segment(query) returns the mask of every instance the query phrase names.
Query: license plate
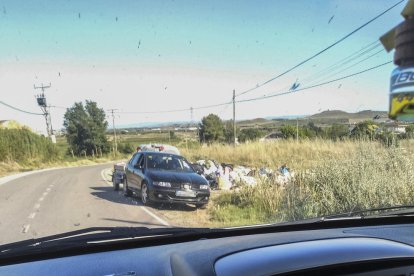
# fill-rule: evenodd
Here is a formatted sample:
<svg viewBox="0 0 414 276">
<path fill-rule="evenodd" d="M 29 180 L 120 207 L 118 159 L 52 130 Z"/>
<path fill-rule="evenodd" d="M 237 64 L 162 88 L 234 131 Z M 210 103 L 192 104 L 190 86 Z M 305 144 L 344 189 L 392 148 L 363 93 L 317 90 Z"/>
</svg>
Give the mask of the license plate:
<svg viewBox="0 0 414 276">
<path fill-rule="evenodd" d="M 193 191 L 176 191 L 176 196 L 183 197 L 196 197 L 196 193 Z"/>
</svg>

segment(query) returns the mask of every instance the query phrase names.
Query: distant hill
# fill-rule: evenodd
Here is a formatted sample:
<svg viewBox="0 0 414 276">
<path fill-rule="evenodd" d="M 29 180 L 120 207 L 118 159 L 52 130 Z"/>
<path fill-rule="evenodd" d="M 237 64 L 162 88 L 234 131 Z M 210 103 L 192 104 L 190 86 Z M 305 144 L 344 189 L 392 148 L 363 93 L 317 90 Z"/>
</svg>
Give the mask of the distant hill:
<svg viewBox="0 0 414 276">
<path fill-rule="evenodd" d="M 344 111 L 338 110 L 328 110 L 320 113 L 315 114 L 308 117 L 310 119 L 362 119 L 371 120 L 375 117 L 378 116 L 382 118 L 388 116 L 386 111 L 378 111 L 366 110 L 355 113 L 349 113 Z"/>
<path fill-rule="evenodd" d="M 270 121 L 264 118 L 256 118 L 254 119 L 238 121 L 237 120 L 235 121 L 239 124 L 259 124 L 268 122 Z"/>
<path fill-rule="evenodd" d="M 367 120 L 373 120 L 377 116 L 382 119 L 389 117 L 386 111 L 378 111 L 366 110 L 355 113 L 350 113 L 339 110 L 328 110 L 309 116 L 301 115 L 279 116 L 274 116 L 270 117 L 249 119 L 237 121 L 237 124 L 242 127 L 249 127 L 258 125 L 264 127 L 280 126 L 290 121 L 295 121 L 297 119 L 306 123 L 307 124 L 308 120 L 312 120 L 316 123 L 321 124 L 346 123 L 351 119 L 356 121 Z M 151 122 L 139 123 L 124 125 L 120 125 L 116 128 L 122 129 L 135 128 L 154 128 L 183 127 L 196 126 L 199 122 L 179 121 L 173 122 Z"/>
</svg>

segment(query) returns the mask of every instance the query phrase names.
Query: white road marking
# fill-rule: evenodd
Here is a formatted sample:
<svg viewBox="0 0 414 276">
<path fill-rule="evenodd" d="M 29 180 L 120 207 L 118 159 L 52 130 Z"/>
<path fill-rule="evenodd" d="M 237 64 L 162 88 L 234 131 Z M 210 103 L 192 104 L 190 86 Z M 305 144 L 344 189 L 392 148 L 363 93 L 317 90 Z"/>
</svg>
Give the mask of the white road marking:
<svg viewBox="0 0 414 276">
<path fill-rule="evenodd" d="M 40 208 L 40 204 L 36 203 L 38 204 L 35 204 L 34 209 L 39 209 Z"/>
<path fill-rule="evenodd" d="M 40 202 L 44 200 L 44 197 L 42 197 L 37 200 Z"/>
<path fill-rule="evenodd" d="M 36 212 L 31 213 L 28 217 L 30 219 L 34 219 L 35 215 L 36 217 Z"/>
<path fill-rule="evenodd" d="M 106 172 L 110 169 L 105 169 L 101 171 L 101 176 L 104 181 L 110 186 L 113 186 L 112 182 L 108 181 L 105 176 L 105 172 Z"/>
<path fill-rule="evenodd" d="M 152 217 L 157 220 L 157 221 L 165 226 L 170 226 L 169 223 L 164 220 L 160 218 L 152 212 L 145 207 L 143 206 L 141 206 L 142 211 L 143 210 Z M 104 175 L 104 172 L 108 171 L 108 169 L 105 169 L 101 171 L 101 176 L 104 181 L 110 186 L 112 186 L 112 183 L 107 180 Z"/>
<path fill-rule="evenodd" d="M 30 226 L 28 223 L 27 225 L 23 225 L 22 232 L 23 233 L 27 233 L 30 227 Z"/>
<path fill-rule="evenodd" d="M 49 193 L 45 192 L 43 193 L 43 197 L 47 195 Z"/>
<path fill-rule="evenodd" d="M 144 210 L 144 211 L 155 219 L 162 224 L 166 226 L 170 226 L 167 222 L 160 218 L 152 212 L 147 209 L 146 207 L 142 206 L 141 205 L 141 209 Z"/>
<path fill-rule="evenodd" d="M 0 185 L 6 184 L 7 183 L 11 181 L 28 175 L 35 174 L 43 172 L 51 171 L 56 170 L 61 170 L 74 169 L 78 168 L 87 167 L 100 166 L 106 164 L 114 163 L 116 161 L 109 161 L 109 162 L 97 164 L 84 165 L 72 167 L 57 167 L 44 169 L 31 171 L 15 174 L 3 177 L 0 178 Z"/>
<path fill-rule="evenodd" d="M 46 192 L 50 192 L 51 188 L 49 186 L 46 190 Z"/>
</svg>

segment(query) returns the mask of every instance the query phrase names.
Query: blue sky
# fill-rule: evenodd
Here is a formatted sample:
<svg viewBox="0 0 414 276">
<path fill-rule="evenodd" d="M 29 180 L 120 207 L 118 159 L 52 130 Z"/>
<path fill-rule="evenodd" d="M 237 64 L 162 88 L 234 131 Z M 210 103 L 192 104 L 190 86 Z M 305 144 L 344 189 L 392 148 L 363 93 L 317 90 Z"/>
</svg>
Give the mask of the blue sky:
<svg viewBox="0 0 414 276">
<path fill-rule="evenodd" d="M 1 100 L 25 110 L 37 111 L 32 84 L 52 83 L 52 88 L 46 91 L 50 104 L 64 107 L 72 105 L 74 101 L 94 100 L 104 108 L 116 108 L 123 111 L 146 111 L 187 108 L 229 101 L 232 90 L 241 91 L 254 86 L 280 73 L 335 41 L 397 2 L 388 0 L 284 1 L 37 1 L 0 1 L 0 68 Z M 238 104 L 239 119 L 258 117 L 313 113 L 328 109 L 352 111 L 367 109 L 386 110 L 388 102 L 388 87 L 389 77 L 393 64 L 374 71 L 339 83 L 305 92 L 252 103 Z M 376 40 L 384 33 L 403 20 L 399 14 L 403 7 L 403 3 L 347 40 L 296 70 L 264 87 L 246 95 L 242 98 L 256 97 L 278 91 L 330 65 Z M 120 114 L 117 120 L 122 124 L 156 121 L 189 120 L 189 111 L 179 113 L 142 115 Z M 16 119 L 38 130 L 44 130 L 43 118 L 18 113 L 0 106 L 0 119 Z M 335 77 L 354 72 L 391 60 L 392 53 L 382 52 Z M 217 113 L 227 120 L 232 115 L 230 106 L 193 112 L 196 120 L 211 112 Z M 56 128 L 62 125 L 63 109 L 53 109 L 51 115 Z"/>
</svg>

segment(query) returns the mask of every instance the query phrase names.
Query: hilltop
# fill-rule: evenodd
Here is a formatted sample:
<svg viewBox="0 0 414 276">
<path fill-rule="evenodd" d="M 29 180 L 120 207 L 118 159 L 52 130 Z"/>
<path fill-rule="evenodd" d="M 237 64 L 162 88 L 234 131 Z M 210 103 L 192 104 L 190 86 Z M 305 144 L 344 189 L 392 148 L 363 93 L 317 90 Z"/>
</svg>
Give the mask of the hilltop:
<svg viewBox="0 0 414 276">
<path fill-rule="evenodd" d="M 386 111 L 378 111 L 366 110 L 354 113 L 349 113 L 344 111 L 338 110 L 328 110 L 320 113 L 315 114 L 308 117 L 310 119 L 362 119 L 371 120 L 376 116 L 378 116 L 382 118 L 388 116 Z"/>
</svg>

